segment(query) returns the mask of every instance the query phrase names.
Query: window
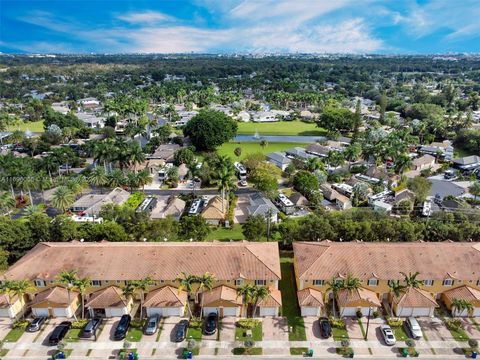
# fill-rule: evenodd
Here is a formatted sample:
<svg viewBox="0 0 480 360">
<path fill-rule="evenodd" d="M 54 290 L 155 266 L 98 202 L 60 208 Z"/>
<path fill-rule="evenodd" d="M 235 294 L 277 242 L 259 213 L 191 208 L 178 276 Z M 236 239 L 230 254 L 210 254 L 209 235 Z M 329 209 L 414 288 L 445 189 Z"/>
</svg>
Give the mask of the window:
<svg viewBox="0 0 480 360">
<path fill-rule="evenodd" d="M 433 286 L 434 280 L 424 280 L 423 283 L 424 286 Z"/>
<path fill-rule="evenodd" d="M 443 285 L 446 286 L 452 286 L 454 284 L 454 280 L 452 279 L 446 279 L 443 281 Z"/>
<path fill-rule="evenodd" d="M 46 282 L 43 280 L 35 280 L 34 283 L 36 287 L 44 287 L 46 286 Z"/>
<path fill-rule="evenodd" d="M 370 279 L 369 279 L 367 283 L 368 286 L 377 286 L 378 284 L 378 279 L 374 278 Z"/>
<path fill-rule="evenodd" d="M 255 283 L 255 285 L 260 286 L 265 286 L 266 284 L 266 280 L 256 280 Z"/>
<path fill-rule="evenodd" d="M 99 280 L 92 280 L 92 286 L 98 287 L 101 286 L 101 281 Z"/>
<path fill-rule="evenodd" d="M 316 286 L 323 286 L 324 284 L 324 280 L 313 280 L 313 285 Z"/>
<path fill-rule="evenodd" d="M 164 280 L 160 280 L 160 283 L 164 283 Z"/>
<path fill-rule="evenodd" d="M 477 284 L 476 282 L 477 286 L 480 286 L 480 280 L 477 280 Z"/>
<path fill-rule="evenodd" d="M 235 281 L 235 285 L 237 286 L 241 286 L 243 283 L 243 279 L 238 279 L 236 280 Z"/>
</svg>

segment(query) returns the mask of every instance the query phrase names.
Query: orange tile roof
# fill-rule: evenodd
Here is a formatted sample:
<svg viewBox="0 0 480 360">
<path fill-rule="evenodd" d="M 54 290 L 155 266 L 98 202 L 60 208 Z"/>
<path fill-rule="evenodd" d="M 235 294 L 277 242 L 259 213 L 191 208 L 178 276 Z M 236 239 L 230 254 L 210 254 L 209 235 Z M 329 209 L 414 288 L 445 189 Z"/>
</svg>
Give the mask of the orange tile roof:
<svg viewBox="0 0 480 360">
<path fill-rule="evenodd" d="M 68 292 L 64 287 L 56 286 L 45 290 L 37 294 L 34 299 L 30 304 L 32 306 L 47 301 L 54 304 L 67 307 L 66 306 L 70 305 L 68 302 Z M 74 291 L 70 291 L 70 298 L 72 304 L 80 294 Z"/>
<path fill-rule="evenodd" d="M 462 286 L 448 290 L 442 293 L 444 296 L 451 301 L 454 299 L 462 299 L 467 301 L 471 303 L 475 303 L 480 304 L 480 290 L 471 287 L 466 285 L 462 285 Z"/>
<path fill-rule="evenodd" d="M 431 294 L 424 290 L 410 287 L 398 297 L 394 296 L 393 299 L 393 304 L 402 307 L 435 307 L 439 306 Z"/>
<path fill-rule="evenodd" d="M 234 280 L 241 278 L 252 280 L 279 280 L 281 276 L 278 245 L 276 242 L 265 243 L 241 241 L 241 242 L 168 242 L 163 243 L 149 242 L 110 242 L 88 243 L 75 242 L 65 243 L 39 243 L 14 265 L 10 267 L 4 275 L 5 279 L 33 279 L 54 280 L 62 270 L 77 269 L 79 277 L 97 280 L 138 280 L 149 276 L 155 280 L 173 280 L 182 276 L 183 272 L 194 275 L 201 275 L 207 272 L 212 273 L 217 280 Z"/>
<path fill-rule="evenodd" d="M 208 220 L 224 220 L 227 211 L 228 205 L 227 200 L 223 198 L 223 213 L 222 210 L 222 198 L 218 196 L 215 196 L 208 204 L 204 209 L 201 214 L 202 217 Z"/>
<path fill-rule="evenodd" d="M 203 300 L 204 306 L 208 306 L 218 301 L 227 301 L 237 305 L 242 305 L 242 300 L 240 296 L 238 296 L 236 290 L 227 286 L 222 285 L 215 288 L 210 291 L 206 291 L 203 295 L 204 299 Z"/>
<path fill-rule="evenodd" d="M 119 308 L 126 307 L 128 303 L 123 293 L 122 289 L 116 286 L 108 286 L 108 287 L 101 289 L 97 291 L 92 294 L 89 300 L 85 305 L 86 307 L 96 309 L 111 308 L 109 307 Z"/>
<path fill-rule="evenodd" d="M 188 295 L 186 291 L 180 291 L 176 288 L 171 286 L 165 286 L 163 287 L 149 292 L 144 303 L 144 307 L 179 307 L 183 306 L 187 303 L 187 299 Z"/>
<path fill-rule="evenodd" d="M 259 307 L 278 307 L 282 306 L 282 304 L 281 291 L 275 288 L 271 287 L 269 296 L 263 300 L 261 300 L 258 304 Z"/>
<path fill-rule="evenodd" d="M 293 243 L 297 276 L 302 280 L 329 279 L 333 277 L 343 277 L 350 274 L 363 280 L 367 280 L 373 277 L 386 280 L 404 279 L 400 272 L 420 272 L 419 279 L 440 279 L 449 278 L 467 280 L 478 280 L 480 276 L 480 243 L 436 242 L 397 243 L 337 242 L 324 241 L 320 242 L 297 242 Z"/>
<path fill-rule="evenodd" d="M 298 301 L 300 306 L 313 307 L 315 307 L 324 306 L 324 302 L 322 293 L 320 291 L 310 288 L 305 288 L 305 289 L 298 291 L 297 294 Z"/>
<path fill-rule="evenodd" d="M 348 307 L 353 306 L 356 302 L 363 301 L 370 303 L 371 306 L 380 307 L 381 303 L 376 293 L 370 290 L 360 287 L 351 291 L 344 289 L 338 291 L 337 296 L 338 305 L 342 307 Z"/>
</svg>

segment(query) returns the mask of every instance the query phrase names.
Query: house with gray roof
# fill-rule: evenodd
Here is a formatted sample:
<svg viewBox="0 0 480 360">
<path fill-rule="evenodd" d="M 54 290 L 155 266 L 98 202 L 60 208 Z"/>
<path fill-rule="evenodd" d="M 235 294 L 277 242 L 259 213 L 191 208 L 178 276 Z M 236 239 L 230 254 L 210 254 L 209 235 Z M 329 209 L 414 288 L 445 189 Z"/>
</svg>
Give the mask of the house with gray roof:
<svg viewBox="0 0 480 360">
<path fill-rule="evenodd" d="M 107 194 L 88 194 L 83 196 L 76 201 L 74 203 L 71 207 L 72 212 L 80 212 L 86 215 L 94 216 L 98 216 L 102 207 L 108 204 L 121 205 L 125 203 L 128 199 L 130 197 L 130 193 L 127 191 L 117 187 Z"/>
<path fill-rule="evenodd" d="M 273 164 L 279 168 L 283 171 L 285 170 L 287 166 L 291 163 L 291 159 L 287 157 L 285 153 L 279 152 L 275 152 L 266 155 L 267 161 Z"/>
<path fill-rule="evenodd" d="M 260 193 L 255 193 L 249 196 L 250 204 L 247 209 L 249 216 L 261 215 L 266 218 L 270 215 L 271 222 L 278 222 L 278 215 L 279 211 L 272 202 L 272 201 Z"/>
<path fill-rule="evenodd" d="M 479 168 L 480 168 L 480 156 L 474 155 L 473 155 L 465 157 L 459 158 L 453 160 L 454 166 L 462 170 L 473 170 Z"/>
</svg>

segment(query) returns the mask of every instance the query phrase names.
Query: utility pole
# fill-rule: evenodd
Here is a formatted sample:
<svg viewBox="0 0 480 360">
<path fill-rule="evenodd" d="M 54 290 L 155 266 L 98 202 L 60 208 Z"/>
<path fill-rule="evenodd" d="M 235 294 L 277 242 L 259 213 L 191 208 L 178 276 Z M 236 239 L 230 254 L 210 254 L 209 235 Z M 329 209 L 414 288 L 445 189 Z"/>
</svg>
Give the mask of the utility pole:
<svg viewBox="0 0 480 360">
<path fill-rule="evenodd" d="M 367 320 L 367 326 L 365 336 L 365 340 L 369 339 L 368 338 L 369 324 L 371 313 L 372 307 L 369 307 L 369 310 Z"/>
</svg>

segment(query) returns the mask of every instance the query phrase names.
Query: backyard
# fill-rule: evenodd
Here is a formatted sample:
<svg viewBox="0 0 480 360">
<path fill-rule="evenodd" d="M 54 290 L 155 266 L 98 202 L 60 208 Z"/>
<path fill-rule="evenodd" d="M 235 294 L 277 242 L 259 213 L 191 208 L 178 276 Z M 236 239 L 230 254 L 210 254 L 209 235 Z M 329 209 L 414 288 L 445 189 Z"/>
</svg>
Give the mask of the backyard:
<svg viewBox="0 0 480 360">
<path fill-rule="evenodd" d="M 16 125 L 9 126 L 7 127 L 7 131 L 12 131 L 19 130 L 24 131 L 28 130 L 32 132 L 44 132 L 43 123 L 43 121 L 37 121 L 35 122 L 21 122 L 20 124 Z"/>
<path fill-rule="evenodd" d="M 222 144 L 217 150 L 218 155 L 227 155 L 235 160 L 239 159 L 234 154 L 234 150 L 237 148 L 241 148 L 242 151 L 239 160 L 245 158 L 248 154 L 261 152 L 260 153 L 266 154 L 279 151 L 284 151 L 290 148 L 297 147 L 302 147 L 304 148 L 309 144 L 305 143 L 277 142 L 268 143 L 265 147 L 261 147 L 259 142 L 230 142 Z"/>
<path fill-rule="evenodd" d="M 220 227 L 216 228 L 208 234 L 206 240 L 209 241 L 217 240 L 221 241 L 238 240 L 244 240 L 245 238 L 242 232 L 242 226 L 239 224 L 233 224 L 230 228 Z"/>
<path fill-rule="evenodd" d="M 291 135 L 314 136 L 320 136 L 325 135 L 326 131 L 324 129 L 317 127 L 315 123 L 308 123 L 300 121 L 284 121 L 280 122 L 257 123 L 251 122 L 239 122 L 237 134 L 248 135 L 253 135 L 258 132 L 261 135 Z"/>
</svg>

